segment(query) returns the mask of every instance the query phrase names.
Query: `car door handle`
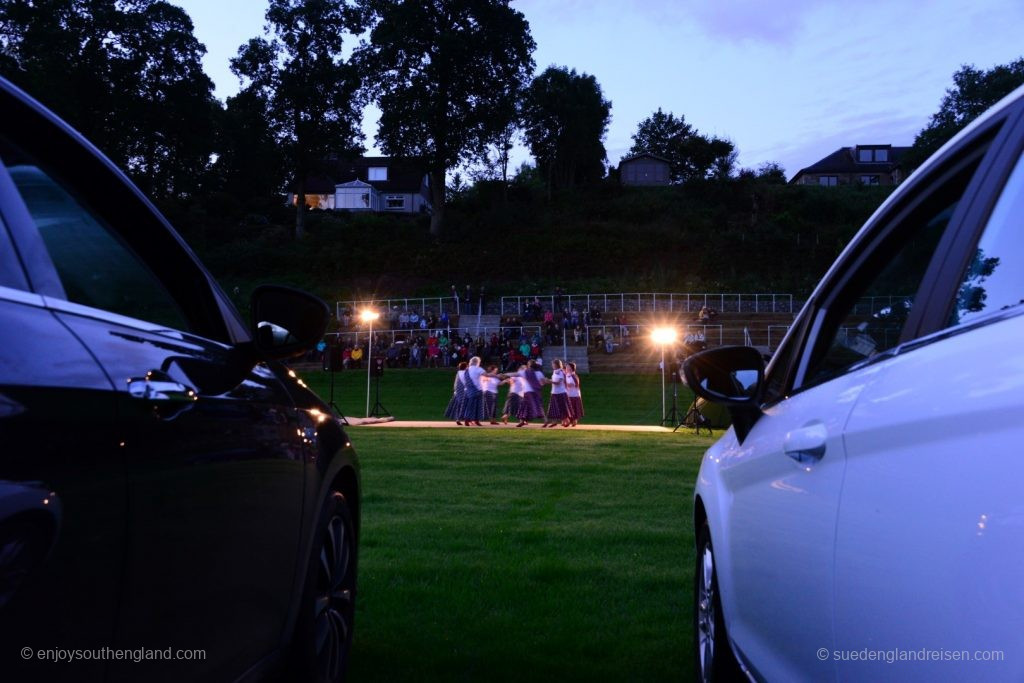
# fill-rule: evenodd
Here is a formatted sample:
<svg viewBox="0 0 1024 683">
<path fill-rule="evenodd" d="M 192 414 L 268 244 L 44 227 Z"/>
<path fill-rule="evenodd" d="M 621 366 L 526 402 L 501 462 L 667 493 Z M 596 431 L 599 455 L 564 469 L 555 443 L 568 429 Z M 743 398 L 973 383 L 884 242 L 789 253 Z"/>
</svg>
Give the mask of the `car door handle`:
<svg viewBox="0 0 1024 683">
<path fill-rule="evenodd" d="M 134 398 L 154 403 L 188 404 L 198 400 L 198 395 L 194 389 L 173 379 L 165 373 L 157 370 L 150 370 L 145 376 L 128 379 L 128 392 Z"/>
<path fill-rule="evenodd" d="M 784 439 L 783 449 L 786 454 L 801 464 L 812 464 L 821 460 L 825 453 L 828 433 L 824 424 L 817 422 L 805 426 L 787 433 Z"/>
</svg>

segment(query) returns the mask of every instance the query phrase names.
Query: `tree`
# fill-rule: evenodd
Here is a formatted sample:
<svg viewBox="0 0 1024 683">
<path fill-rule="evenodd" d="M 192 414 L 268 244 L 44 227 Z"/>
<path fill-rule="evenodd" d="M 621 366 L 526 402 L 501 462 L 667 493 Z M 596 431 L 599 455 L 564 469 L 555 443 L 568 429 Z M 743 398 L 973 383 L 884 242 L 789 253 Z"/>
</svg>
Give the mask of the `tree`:
<svg viewBox="0 0 1024 683">
<path fill-rule="evenodd" d="M 266 33 L 269 39 L 254 38 L 240 48 L 237 56 L 231 60 L 231 69 L 243 82 L 245 95 L 265 104 L 268 122 L 290 172 L 296 195 L 295 239 L 301 239 L 305 231 L 305 186 L 308 176 L 319 168 L 331 152 L 354 156 L 362 151 L 360 80 L 357 68 L 341 58 L 343 35 L 360 33 L 364 26 L 362 12 L 340 0 L 271 0 L 266 15 Z"/>
<path fill-rule="evenodd" d="M 213 167 L 219 189 L 242 202 L 251 202 L 252 198 L 270 198 L 281 192 L 286 174 L 284 160 L 275 138 L 273 125 L 268 115 L 269 107 L 259 91 L 250 89 L 228 98 L 217 129 L 218 133 L 216 147 L 218 158 Z"/>
<path fill-rule="evenodd" d="M 702 135 L 688 123 L 681 114 L 678 118 L 672 113 L 665 114 L 660 108 L 640 123 L 636 133 L 632 136 L 634 143 L 629 153 L 633 155 L 647 153 L 663 157 L 670 162 L 670 174 L 672 182 L 681 183 L 689 180 L 713 177 L 721 179 L 732 176 L 737 154 L 733 143 L 724 139 Z"/>
<path fill-rule="evenodd" d="M 160 0 L 11 0 L 0 5 L 0 72 L 49 106 L 127 171 L 143 189 L 158 196 L 181 196 L 195 191 L 207 168 L 213 143 L 216 103 L 212 95 L 212 82 L 202 71 L 201 58 L 206 48 L 194 38 L 192 21 L 183 10 Z"/>
<path fill-rule="evenodd" d="M 975 118 L 1017 87 L 1024 84 L 1024 57 L 1004 65 L 998 65 L 987 71 L 964 64 L 953 76 L 953 87 L 946 90 L 938 112 L 932 115 L 927 126 L 918 133 L 912 147 L 903 158 L 903 164 L 908 168 L 914 168 L 919 165 Z"/>
<path fill-rule="evenodd" d="M 523 116 L 526 140 L 541 172 L 546 179 L 549 197 L 553 189 L 570 187 L 603 178 L 606 153 L 603 142 L 611 116 L 611 102 L 604 99 L 602 91 L 594 76 L 561 67 L 550 66 L 533 80 L 526 94 Z"/>
<path fill-rule="evenodd" d="M 436 238 L 441 236 L 445 207 L 445 173 L 463 161 L 469 161 L 488 144 L 498 139 L 515 117 L 517 103 L 533 69 L 532 51 L 536 48 L 524 15 L 509 6 L 509 0 L 423 0 L 417 3 L 400 0 L 362 0 L 376 19 L 368 41 L 359 48 L 357 60 L 363 65 L 381 113 L 376 143 L 388 154 L 418 157 L 427 164 L 432 206 L 430 233 Z"/>
</svg>

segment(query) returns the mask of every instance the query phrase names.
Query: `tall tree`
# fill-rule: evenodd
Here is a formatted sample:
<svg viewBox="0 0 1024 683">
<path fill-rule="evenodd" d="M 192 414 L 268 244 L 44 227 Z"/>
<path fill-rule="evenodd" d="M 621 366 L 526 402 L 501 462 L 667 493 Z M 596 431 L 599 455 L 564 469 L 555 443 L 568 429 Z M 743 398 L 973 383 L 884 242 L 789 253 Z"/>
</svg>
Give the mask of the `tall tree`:
<svg viewBox="0 0 1024 683">
<path fill-rule="evenodd" d="M 636 133 L 632 136 L 634 143 L 629 152 L 632 155 L 646 153 L 658 155 L 669 161 L 671 180 L 675 183 L 711 177 L 720 178 L 731 176 L 737 154 L 734 145 L 728 140 L 702 135 L 685 120 L 684 116 L 677 117 L 671 112 L 666 114 L 660 109 L 639 123 Z"/>
<path fill-rule="evenodd" d="M 267 119 L 288 166 L 296 197 L 295 237 L 301 240 L 305 231 L 306 180 L 332 152 L 353 155 L 362 151 L 360 76 L 355 66 L 342 58 L 343 35 L 355 35 L 363 30 L 363 12 L 342 0 L 271 0 L 266 15 L 266 38 L 254 38 L 240 48 L 237 56 L 231 60 L 231 69 L 243 82 L 245 96 L 266 103 Z"/>
<path fill-rule="evenodd" d="M 269 199 L 282 191 L 286 176 L 285 163 L 275 137 L 274 130 L 268 114 L 269 107 L 258 91 L 250 89 L 228 98 L 218 126 L 217 147 L 218 158 L 213 168 L 218 187 L 222 191 L 244 203 L 256 197 Z"/>
<path fill-rule="evenodd" d="M 964 64 L 953 76 L 953 87 L 946 90 L 938 111 L 932 115 L 928 124 L 917 135 L 911 149 L 903 158 L 903 164 L 909 168 L 918 166 L 971 121 L 1014 89 L 1024 83 L 1024 57 L 1003 65 L 998 65 L 986 71 Z"/>
<path fill-rule="evenodd" d="M 430 232 L 435 238 L 441 235 L 445 209 L 445 174 L 461 162 L 471 160 L 485 145 L 494 141 L 514 118 L 517 103 L 533 69 L 532 53 L 535 47 L 525 16 L 509 6 L 509 0 L 363 0 L 363 6 L 374 15 L 375 23 L 368 39 L 358 51 L 358 60 L 364 65 L 369 83 L 381 112 L 376 142 L 386 154 L 419 157 L 428 165 L 432 208 Z"/>
<path fill-rule="evenodd" d="M 551 66 L 533 80 L 528 90 L 524 105 L 524 119 L 525 137 L 540 170 L 546 179 L 549 197 L 552 189 L 569 187 L 603 177 L 606 154 L 603 142 L 611 116 L 611 102 L 605 99 L 595 77 L 566 67 Z"/>
<path fill-rule="evenodd" d="M 192 21 L 183 10 L 161 0 L 10 0 L 0 5 L 0 72 L 33 94 L 74 126 L 133 176 L 144 189 L 159 196 L 185 195 L 195 190 L 207 167 L 213 144 L 213 121 L 217 105 L 212 96 L 212 81 L 202 72 L 201 58 L 206 48 L 194 37 Z"/>
</svg>

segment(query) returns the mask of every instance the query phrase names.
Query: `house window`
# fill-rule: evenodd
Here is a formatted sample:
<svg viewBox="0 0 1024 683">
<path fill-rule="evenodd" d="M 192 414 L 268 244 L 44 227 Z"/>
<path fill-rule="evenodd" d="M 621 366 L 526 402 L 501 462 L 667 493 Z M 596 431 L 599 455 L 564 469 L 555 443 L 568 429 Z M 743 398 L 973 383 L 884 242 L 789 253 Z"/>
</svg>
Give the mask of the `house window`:
<svg viewBox="0 0 1024 683">
<path fill-rule="evenodd" d="M 888 162 L 888 149 L 875 149 L 875 162 Z"/>
<path fill-rule="evenodd" d="M 405 197 L 400 195 L 386 195 L 386 209 L 405 209 Z"/>
<path fill-rule="evenodd" d="M 818 177 L 818 184 L 822 186 L 838 186 L 838 176 L 832 175 L 823 175 Z"/>
<path fill-rule="evenodd" d="M 866 185 L 880 185 L 880 177 L 877 175 L 862 175 L 859 179 L 861 184 Z"/>
<path fill-rule="evenodd" d="M 387 167 L 368 167 L 368 181 L 387 181 L 388 178 L 387 173 Z"/>
<path fill-rule="evenodd" d="M 858 149 L 858 161 L 863 163 L 864 162 L 872 162 L 873 158 L 872 149 Z"/>
</svg>

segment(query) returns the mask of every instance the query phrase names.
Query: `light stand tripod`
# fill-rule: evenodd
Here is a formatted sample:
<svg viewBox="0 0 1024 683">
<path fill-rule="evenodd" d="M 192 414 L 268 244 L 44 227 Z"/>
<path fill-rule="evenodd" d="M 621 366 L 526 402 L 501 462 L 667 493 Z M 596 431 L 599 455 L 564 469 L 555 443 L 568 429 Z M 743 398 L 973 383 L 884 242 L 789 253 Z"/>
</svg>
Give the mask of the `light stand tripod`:
<svg viewBox="0 0 1024 683">
<path fill-rule="evenodd" d="M 383 373 L 383 359 L 380 359 L 373 373 L 375 377 L 375 402 L 373 407 L 367 416 L 376 417 L 380 417 L 385 416 L 392 417 L 391 413 L 383 405 L 380 400 L 380 384 Z"/>
<path fill-rule="evenodd" d="M 677 407 L 678 395 L 678 374 L 674 372 L 672 382 L 672 400 L 671 409 L 667 412 L 665 417 L 662 422 L 662 425 L 673 426 L 675 431 L 682 423 L 679 419 Z"/>
<path fill-rule="evenodd" d="M 326 350 L 326 363 L 327 369 L 330 375 L 329 394 L 329 400 L 328 404 L 336 413 L 341 420 L 342 424 L 348 425 L 350 424 L 335 401 L 335 376 L 337 369 L 337 363 L 340 362 L 340 357 L 339 348 L 329 346 Z"/>
<path fill-rule="evenodd" d="M 696 395 L 687 412 L 678 426 L 673 431 L 684 425 L 691 426 L 695 429 L 695 434 L 699 436 L 701 428 L 707 429 L 709 435 L 713 434 L 708 418 L 703 415 L 697 404 L 697 398 Z"/>
</svg>

